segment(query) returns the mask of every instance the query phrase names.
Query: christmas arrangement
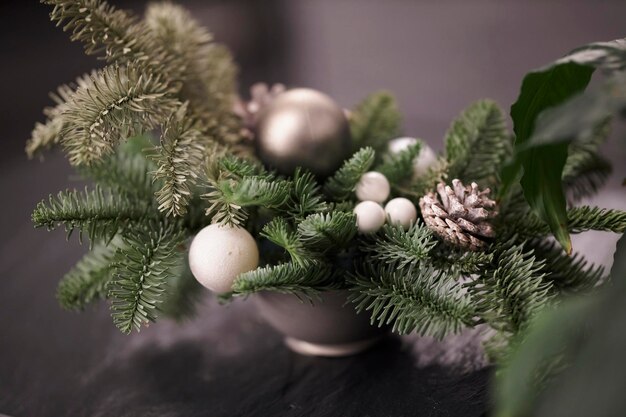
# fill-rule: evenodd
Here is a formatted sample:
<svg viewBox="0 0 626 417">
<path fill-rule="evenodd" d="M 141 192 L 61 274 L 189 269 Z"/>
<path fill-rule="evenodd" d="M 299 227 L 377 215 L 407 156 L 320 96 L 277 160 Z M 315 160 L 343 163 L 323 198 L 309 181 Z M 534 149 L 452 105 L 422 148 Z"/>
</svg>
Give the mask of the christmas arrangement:
<svg viewBox="0 0 626 417">
<path fill-rule="evenodd" d="M 495 355 L 525 330 L 534 316 L 545 307 L 558 303 L 562 295 L 591 293 L 605 281 L 605 270 L 572 253 L 568 234 L 600 229 L 622 234 L 626 227 L 626 212 L 575 204 L 600 189 L 612 167 L 597 151 L 609 132 L 610 121 L 605 114 L 583 129 L 553 135 L 549 117 L 537 118 L 544 109 L 553 109 L 584 89 L 595 67 L 612 68 L 622 44 L 593 45 L 527 77 L 512 112 L 515 133 L 508 132 L 504 113 L 493 101 L 483 100 L 470 105 L 452 123 L 445 137 L 445 151 L 437 155 L 421 140 L 402 136 L 400 111 L 392 95 L 385 92 L 372 93 L 353 109 L 343 109 L 325 94 L 311 89 L 255 85 L 248 101 L 237 97 L 236 69 L 228 50 L 219 44 L 183 9 L 168 2 L 150 4 L 142 20 L 99 0 L 43 0 L 52 8 L 51 19 L 85 45 L 85 52 L 103 57 L 106 66 L 57 89 L 54 106 L 45 110 L 46 122 L 37 124 L 25 150 L 32 157 L 58 145 L 78 172 L 95 184 L 86 189 L 63 191 L 39 203 L 32 216 L 36 227 L 63 228 L 88 239 L 90 250 L 60 282 L 57 296 L 63 307 L 79 311 L 98 299 L 109 299 L 114 324 L 126 334 L 163 316 L 178 318 L 192 314 L 201 283 L 226 301 L 266 291 L 292 294 L 312 304 L 327 291 L 348 290 L 353 307 L 379 325 L 390 325 L 394 331 L 442 337 L 468 327 L 483 326 Z"/>
</svg>

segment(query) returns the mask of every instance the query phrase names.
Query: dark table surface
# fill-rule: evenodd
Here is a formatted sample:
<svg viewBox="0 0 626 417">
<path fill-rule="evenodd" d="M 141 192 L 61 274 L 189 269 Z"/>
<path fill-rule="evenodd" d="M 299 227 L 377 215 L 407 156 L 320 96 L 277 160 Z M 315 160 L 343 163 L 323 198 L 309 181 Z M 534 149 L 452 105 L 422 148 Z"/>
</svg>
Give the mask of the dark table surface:
<svg viewBox="0 0 626 417">
<path fill-rule="evenodd" d="M 62 311 L 54 298 L 56 282 L 73 264 L 85 249 L 72 240 L 66 244 L 63 232 L 48 233 L 32 228 L 28 216 L 37 201 L 51 190 L 65 188 L 69 171 L 61 157 L 53 156 L 45 164 L 21 163 L 6 167 L 0 179 L 0 187 L 6 195 L 17 194 L 17 201 L 4 207 L 2 230 L 7 234 L 3 237 L 0 267 L 0 412 L 13 416 L 190 416 L 199 415 L 224 416 L 480 416 L 486 409 L 486 389 L 489 371 L 481 361 L 475 334 L 468 333 L 441 343 L 427 339 L 390 337 L 368 352 L 350 358 L 330 359 L 300 356 L 284 347 L 280 336 L 263 323 L 256 313 L 253 300 L 236 302 L 226 307 L 219 305 L 208 292 L 195 319 L 179 324 L 166 319 L 130 336 L 121 335 L 112 324 L 106 303 L 102 303 L 81 314 Z M 29 193 L 16 193 L 18 186 L 30 183 Z"/>
</svg>

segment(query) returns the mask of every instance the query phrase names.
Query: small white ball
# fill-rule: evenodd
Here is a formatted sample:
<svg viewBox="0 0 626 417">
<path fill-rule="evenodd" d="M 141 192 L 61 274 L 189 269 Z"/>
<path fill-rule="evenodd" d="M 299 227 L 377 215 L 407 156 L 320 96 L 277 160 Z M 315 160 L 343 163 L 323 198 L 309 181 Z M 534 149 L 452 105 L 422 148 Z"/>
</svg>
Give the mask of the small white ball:
<svg viewBox="0 0 626 417">
<path fill-rule="evenodd" d="M 189 266 L 195 278 L 208 289 L 217 293 L 224 293 L 232 290 L 232 283 L 239 274 L 250 271 L 258 267 L 259 259 L 259 251 L 255 241 L 248 231 L 243 228 L 213 224 L 202 229 L 194 238 L 189 249 Z"/>
<path fill-rule="evenodd" d="M 405 198 L 394 198 L 387 203 L 384 210 L 391 223 L 401 225 L 406 230 L 410 228 L 411 224 L 416 222 L 417 218 L 417 210 L 414 204 L 409 200 Z"/>
<path fill-rule="evenodd" d="M 382 173 L 371 171 L 366 173 L 361 177 L 359 182 L 356 187 L 356 196 L 361 201 L 372 201 L 382 203 L 389 197 L 390 189 L 390 185 L 388 180 Z"/>
<path fill-rule="evenodd" d="M 373 201 L 364 201 L 355 206 L 353 212 L 355 213 L 357 220 L 357 227 L 360 233 L 373 233 L 379 230 L 385 222 L 385 212 L 381 205 Z"/>
<path fill-rule="evenodd" d="M 430 167 L 436 162 L 437 158 L 436 154 L 424 141 L 420 141 L 421 145 L 420 152 L 413 162 L 413 173 L 415 177 L 425 174 Z M 410 137 L 402 137 L 391 140 L 388 145 L 388 149 L 391 154 L 396 154 L 405 150 L 419 141 L 418 139 Z"/>
</svg>

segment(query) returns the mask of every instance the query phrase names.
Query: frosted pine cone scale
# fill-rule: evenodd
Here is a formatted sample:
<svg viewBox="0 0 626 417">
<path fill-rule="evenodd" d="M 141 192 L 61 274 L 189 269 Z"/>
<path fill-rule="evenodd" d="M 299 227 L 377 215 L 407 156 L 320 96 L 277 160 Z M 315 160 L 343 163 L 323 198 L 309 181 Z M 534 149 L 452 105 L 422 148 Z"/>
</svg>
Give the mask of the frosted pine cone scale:
<svg viewBox="0 0 626 417">
<path fill-rule="evenodd" d="M 495 201 L 489 198 L 490 189 L 480 191 L 476 182 L 466 187 L 460 180 L 454 179 L 451 187 L 442 182 L 437 185 L 436 192 L 430 192 L 420 199 L 419 204 L 426 226 L 433 231 L 444 240 L 450 244 L 474 251 L 481 250 L 491 238 L 495 237 L 495 233 L 490 221 L 497 214 Z"/>
</svg>

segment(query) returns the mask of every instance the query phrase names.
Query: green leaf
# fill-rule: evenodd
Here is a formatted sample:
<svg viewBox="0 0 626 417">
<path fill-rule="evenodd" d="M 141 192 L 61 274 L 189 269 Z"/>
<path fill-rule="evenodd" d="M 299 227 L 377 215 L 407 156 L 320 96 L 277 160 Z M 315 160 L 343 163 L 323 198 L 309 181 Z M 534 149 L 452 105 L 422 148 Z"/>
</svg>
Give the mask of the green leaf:
<svg viewBox="0 0 626 417">
<path fill-rule="evenodd" d="M 567 144 L 551 144 L 525 151 L 514 161 L 514 170 L 503 172 L 503 187 L 505 191 L 517 176 L 519 168 L 523 168 L 523 174 L 520 181 L 527 201 L 540 218 L 547 223 L 557 239 L 569 254 L 571 250 L 571 241 L 567 232 L 566 201 L 562 184 L 562 173 L 567 157 Z M 589 82 L 594 68 L 572 62 L 567 62 L 541 70 L 529 73 L 524 79 L 518 100 L 511 108 L 511 116 L 513 120 L 516 137 L 516 147 L 520 147 L 531 137 L 538 115 L 544 110 L 559 104 L 585 88 Z"/>
<path fill-rule="evenodd" d="M 600 67 L 609 70 L 622 69 L 626 64 L 626 42 L 621 40 L 611 42 L 592 44 L 573 51 L 567 56 L 546 67 L 530 72 L 524 79 L 519 97 L 510 109 L 516 135 L 516 154 L 512 162 L 502 170 L 502 185 L 499 196 L 505 196 L 513 183 L 519 178 L 526 198 L 532 208 L 550 227 L 555 236 L 569 254 L 571 250 L 571 242 L 566 229 L 565 207 L 566 203 L 562 182 L 562 175 L 568 151 L 566 143 L 577 137 L 582 131 L 569 128 L 562 130 L 555 136 L 561 139 L 538 140 L 532 136 L 538 130 L 537 119 L 543 111 L 558 106 L 585 89 L 595 68 Z M 593 111 L 602 117 L 606 117 L 606 112 Z M 583 118 L 582 114 L 578 112 L 577 118 Z"/>
<path fill-rule="evenodd" d="M 371 94 L 354 109 L 350 117 L 350 127 L 355 151 L 361 148 L 369 146 L 381 155 L 386 149 L 388 141 L 396 137 L 400 134 L 401 121 L 401 114 L 399 110 L 394 96 L 384 91 Z"/>
</svg>

